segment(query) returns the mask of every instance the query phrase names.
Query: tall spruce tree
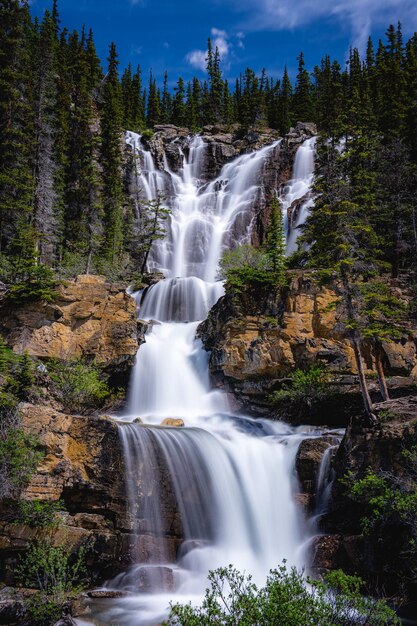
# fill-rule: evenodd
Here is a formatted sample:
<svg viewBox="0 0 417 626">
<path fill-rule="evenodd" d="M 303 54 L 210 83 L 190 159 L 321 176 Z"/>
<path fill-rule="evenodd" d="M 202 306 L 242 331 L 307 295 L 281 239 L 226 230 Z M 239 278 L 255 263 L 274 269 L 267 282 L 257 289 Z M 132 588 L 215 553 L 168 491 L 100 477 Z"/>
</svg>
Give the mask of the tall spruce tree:
<svg viewBox="0 0 417 626">
<path fill-rule="evenodd" d="M 102 134 L 101 161 L 103 173 L 104 191 L 103 189 L 105 230 L 104 253 L 106 258 L 114 264 L 120 262 L 123 249 L 123 190 L 121 164 L 122 166 L 122 157 L 121 143 L 122 137 L 122 121 L 123 117 L 121 89 L 118 76 L 118 60 L 115 43 L 111 43 L 108 61 L 108 69 L 104 86 L 102 117 Z"/>
</svg>

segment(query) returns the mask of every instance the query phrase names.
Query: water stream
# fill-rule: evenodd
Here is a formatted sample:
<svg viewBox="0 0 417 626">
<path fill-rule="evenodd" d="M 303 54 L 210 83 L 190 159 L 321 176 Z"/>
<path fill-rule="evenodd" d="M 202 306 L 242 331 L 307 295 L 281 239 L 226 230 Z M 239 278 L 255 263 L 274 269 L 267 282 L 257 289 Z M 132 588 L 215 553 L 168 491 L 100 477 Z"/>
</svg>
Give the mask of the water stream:
<svg viewBox="0 0 417 626">
<path fill-rule="evenodd" d="M 285 185 L 280 198 L 282 207 L 284 214 L 284 224 L 287 237 L 286 244 L 287 254 L 293 253 L 297 248 L 297 240 L 300 233 L 300 228 L 305 222 L 310 209 L 314 203 L 311 191 L 314 178 L 314 161 L 316 145 L 316 137 L 312 137 L 304 142 L 299 148 L 296 153 L 291 180 Z"/>
<path fill-rule="evenodd" d="M 306 529 L 293 498 L 296 483 L 294 464 L 296 452 L 305 432 L 282 423 L 236 415 L 230 409 L 226 395 L 210 387 L 206 352 L 196 334 L 197 326 L 224 291 L 218 277 L 218 263 L 223 248 L 250 240 L 254 206 L 262 200 L 262 173 L 268 158 L 281 147 L 278 142 L 226 164 L 216 180 L 204 185 L 200 178 L 206 146 L 200 136 L 192 139 L 181 171 L 173 174 L 165 161 L 165 171 L 156 170 L 150 153 L 144 150 L 138 135 L 128 133 L 127 139 L 138 158 L 137 181 L 143 195 L 150 200 L 158 191 L 171 194 L 172 216 L 168 236 L 153 248 L 149 261 L 150 267 L 163 271 L 166 278 L 136 296 L 140 318 L 150 320 L 150 329 L 138 354 L 129 391 L 128 414 L 119 418 L 119 428 L 126 466 L 126 487 L 131 525 L 135 565 L 108 583 L 109 589 L 126 591 L 125 597 L 109 599 L 96 608 L 95 618 L 101 623 L 125 626 L 144 626 L 158 624 L 166 617 L 170 601 L 200 601 L 205 588 L 208 570 L 231 563 L 254 576 L 255 581 L 262 583 L 270 569 L 287 559 L 289 563 L 301 567 L 306 563 Z M 294 180 L 306 182 L 310 178 L 312 144 L 310 139 Z M 160 426 L 165 418 L 182 419 L 186 425 L 181 428 Z M 293 197 L 301 197 L 308 191 L 303 187 L 303 192 L 294 190 Z"/>
</svg>

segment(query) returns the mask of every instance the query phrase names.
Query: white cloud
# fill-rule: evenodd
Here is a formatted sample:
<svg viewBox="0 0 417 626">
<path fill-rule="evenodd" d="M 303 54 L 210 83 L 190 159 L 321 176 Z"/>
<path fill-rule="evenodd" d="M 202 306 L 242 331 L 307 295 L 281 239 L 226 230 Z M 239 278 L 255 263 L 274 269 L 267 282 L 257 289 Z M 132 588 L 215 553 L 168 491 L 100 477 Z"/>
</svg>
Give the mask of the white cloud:
<svg viewBox="0 0 417 626">
<path fill-rule="evenodd" d="M 229 41 L 229 37 L 226 31 L 214 27 L 211 29 L 212 45 L 214 50 L 217 46 L 222 62 L 225 63 L 230 54 L 231 50 L 231 45 Z M 189 52 L 185 58 L 188 63 L 195 68 L 204 71 L 206 67 L 207 50 L 198 49 Z"/>
<path fill-rule="evenodd" d="M 385 27 L 391 22 L 395 23 L 399 19 L 404 22 L 404 30 L 413 29 L 417 19 L 417 2 L 413 0 L 259 0 L 255 3 L 251 0 L 226 0 L 249 13 L 249 18 L 245 24 L 246 30 L 286 30 L 307 25 L 316 20 L 334 17 L 343 25 L 347 26 L 351 32 L 353 45 L 363 48 L 372 26 L 379 27 Z"/>
<path fill-rule="evenodd" d="M 200 70 L 204 71 L 206 67 L 206 52 L 202 50 L 193 50 L 186 55 L 186 61 L 193 67 Z"/>
<path fill-rule="evenodd" d="M 217 29 L 214 26 L 211 30 L 211 35 L 215 38 L 212 42 L 214 50 L 217 46 L 221 59 L 225 59 L 229 52 L 229 47 L 228 36 L 226 31 Z"/>
</svg>

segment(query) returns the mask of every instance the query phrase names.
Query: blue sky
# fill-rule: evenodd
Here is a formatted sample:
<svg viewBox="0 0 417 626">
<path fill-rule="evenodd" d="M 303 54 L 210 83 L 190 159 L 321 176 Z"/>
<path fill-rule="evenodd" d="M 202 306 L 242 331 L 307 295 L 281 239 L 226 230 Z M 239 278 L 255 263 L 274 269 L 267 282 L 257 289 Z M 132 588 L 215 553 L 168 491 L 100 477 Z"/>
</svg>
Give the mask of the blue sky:
<svg viewBox="0 0 417 626">
<path fill-rule="evenodd" d="M 203 76 L 203 69 L 206 43 L 209 35 L 218 46 L 222 54 L 224 73 L 231 81 L 248 66 L 257 71 L 265 67 L 270 75 L 280 76 L 286 64 L 294 77 L 296 69 L 296 56 L 303 49 L 308 69 L 312 69 L 326 52 L 343 62 L 350 44 L 363 48 L 369 33 L 376 38 L 382 37 L 388 24 L 400 20 L 403 24 L 404 35 L 411 35 L 417 28 L 417 0 L 60 0 L 59 7 L 62 24 L 69 28 L 92 27 L 99 55 L 105 63 L 109 41 L 115 40 L 118 49 L 122 68 L 130 62 L 135 66 L 140 63 L 145 74 L 152 68 L 159 79 L 167 68 L 171 84 L 181 75 L 185 80 L 194 75 Z M 40 16 L 51 4 L 52 0 L 32 0 L 32 12 Z"/>
</svg>

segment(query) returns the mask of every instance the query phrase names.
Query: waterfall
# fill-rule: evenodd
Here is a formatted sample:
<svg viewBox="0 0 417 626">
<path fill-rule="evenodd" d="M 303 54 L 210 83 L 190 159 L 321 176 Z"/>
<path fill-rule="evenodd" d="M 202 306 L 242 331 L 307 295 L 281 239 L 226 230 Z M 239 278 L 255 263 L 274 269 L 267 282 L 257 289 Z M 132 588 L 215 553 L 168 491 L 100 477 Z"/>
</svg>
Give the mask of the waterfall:
<svg viewBox="0 0 417 626">
<path fill-rule="evenodd" d="M 294 252 L 297 248 L 296 242 L 299 234 L 299 227 L 305 223 L 310 208 L 314 205 L 314 201 L 311 195 L 311 191 L 314 178 L 314 161 L 316 142 L 316 136 L 315 137 L 305 140 L 296 153 L 291 180 L 286 184 L 281 195 L 280 199 L 284 216 L 284 225 L 287 236 L 286 246 L 287 254 Z"/>
<path fill-rule="evenodd" d="M 340 444 L 340 438 L 337 445 L 331 445 L 325 450 L 320 463 L 317 479 L 316 492 L 316 501 L 315 512 L 316 516 L 321 516 L 327 512 L 330 497 L 335 476 L 334 470 L 331 467 L 331 462 L 335 452 Z"/>
<path fill-rule="evenodd" d="M 119 418 L 119 431 L 125 459 L 127 497 L 132 537 L 133 566 L 108 583 L 108 587 L 127 593 L 126 597 L 114 598 L 92 610 L 101 623 L 140 626 L 160 623 L 167 615 L 170 601 L 201 601 L 209 570 L 229 563 L 254 576 L 255 581 L 263 583 L 270 568 L 280 564 L 284 558 L 300 568 L 305 562 L 303 523 L 293 499 L 295 454 L 304 433 L 283 423 L 252 419 L 231 413 L 225 394 L 210 388 L 207 355 L 196 335 L 197 326 L 224 291 L 217 277 L 218 263 L 223 248 L 250 240 L 254 206 L 262 200 L 261 178 L 266 161 L 279 147 L 279 141 L 256 152 L 242 155 L 224 166 L 216 180 L 206 183 L 200 179 L 207 144 L 198 136 L 189 141 L 188 157 L 183 153 L 183 167 L 179 173 L 171 172 L 165 158 L 163 171 L 157 170 L 150 155 L 143 147 L 138 135 L 129 132 L 127 138 L 137 158 L 137 182 L 144 196 L 150 200 L 159 191 L 173 190 L 171 223 L 165 240 L 156 242 L 150 256 L 150 266 L 163 271 L 167 278 L 136 295 L 140 317 L 151 322 L 145 344 L 140 347 L 132 376 L 128 400 L 128 414 Z M 165 418 L 178 418 L 186 423 L 183 429 L 160 425 Z"/>
</svg>

